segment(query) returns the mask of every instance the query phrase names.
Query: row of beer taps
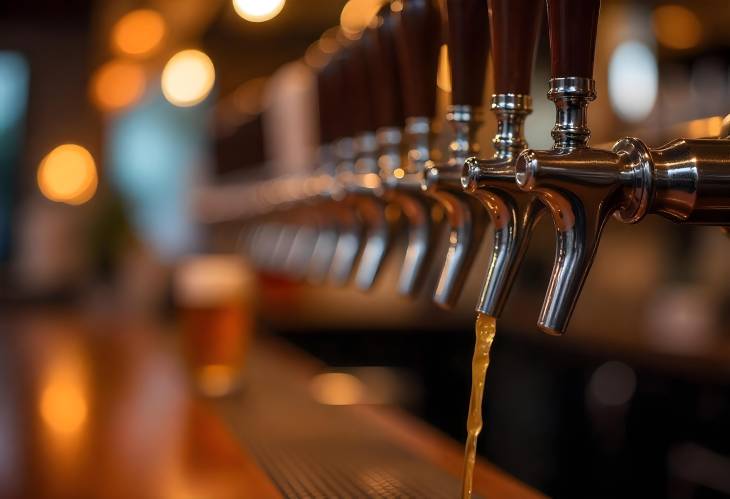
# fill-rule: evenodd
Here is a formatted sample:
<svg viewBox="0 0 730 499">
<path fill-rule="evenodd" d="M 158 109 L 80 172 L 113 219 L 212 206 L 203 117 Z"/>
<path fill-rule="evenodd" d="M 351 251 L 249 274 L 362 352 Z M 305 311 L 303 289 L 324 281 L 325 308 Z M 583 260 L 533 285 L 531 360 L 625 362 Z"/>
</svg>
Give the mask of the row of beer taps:
<svg viewBox="0 0 730 499">
<path fill-rule="evenodd" d="M 551 75 L 547 97 L 555 103 L 556 115 L 552 150 L 529 150 L 524 135 L 525 118 L 531 113 L 530 85 L 545 0 L 446 0 L 446 27 L 452 94 L 446 117 L 454 137 L 444 155 L 435 148 L 436 80 L 444 24 L 437 0 L 394 0 L 383 6 L 359 39 L 340 47 L 317 72 L 320 142 L 316 172 L 311 176 L 274 179 L 251 187 L 243 243 L 255 264 L 319 283 L 328 279 L 340 285 L 352 279 L 361 290 L 372 287 L 398 234 L 406 232 L 407 244 L 398 282 L 399 292 L 410 296 L 423 287 L 428 269 L 437 264 L 442 268 L 433 292 L 434 302 L 448 308 L 457 301 L 485 236 L 492 233 L 491 256 L 476 310 L 497 317 L 501 314 L 529 243 L 532 230 L 543 214 L 551 215 L 556 234 L 555 261 L 538 321 L 539 330 L 552 334 L 564 333 L 593 261 L 604 225 L 611 216 L 625 223 L 638 223 L 648 214 L 658 214 L 680 223 L 730 226 L 730 144 L 727 133 L 715 138 L 680 138 L 656 149 L 635 138 L 621 138 L 610 151 L 589 147 L 588 106 L 596 96 L 593 69 L 600 0 L 546 0 L 551 59 Z M 497 120 L 493 157 L 482 158 L 476 136 L 483 119 L 483 99 L 487 61 L 490 48 L 495 89 L 489 105 Z M 435 251 L 444 232 L 449 236 L 445 254 Z"/>
</svg>

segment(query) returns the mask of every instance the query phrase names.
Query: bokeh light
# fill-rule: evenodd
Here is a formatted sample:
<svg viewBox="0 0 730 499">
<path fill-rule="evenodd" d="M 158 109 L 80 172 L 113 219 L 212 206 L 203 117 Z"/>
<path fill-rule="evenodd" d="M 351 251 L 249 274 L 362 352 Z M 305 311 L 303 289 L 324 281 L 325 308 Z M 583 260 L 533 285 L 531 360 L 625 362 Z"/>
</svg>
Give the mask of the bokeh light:
<svg viewBox="0 0 730 499">
<path fill-rule="evenodd" d="M 18 124 L 25 114 L 28 94 L 30 68 L 25 58 L 19 53 L 7 51 L 0 51 L 0 132 L 10 129 Z"/>
<path fill-rule="evenodd" d="M 352 405 L 364 402 L 365 388 L 360 380 L 356 377 L 347 373 L 331 372 L 315 375 L 310 382 L 310 390 L 315 400 L 324 405 Z"/>
<path fill-rule="evenodd" d="M 57 359 L 51 366 L 40 395 L 39 410 L 42 420 L 50 431 L 55 435 L 61 437 L 70 437 L 78 435 L 88 418 L 88 404 L 85 387 L 85 373 L 82 365 L 78 363 L 78 359 L 70 357 Z"/>
<path fill-rule="evenodd" d="M 112 44 L 114 49 L 123 54 L 137 56 L 147 55 L 157 49 L 165 36 L 166 28 L 164 19 L 158 12 L 148 9 L 139 9 L 131 12 L 122 17 L 114 26 L 112 32 Z"/>
<path fill-rule="evenodd" d="M 215 70 L 212 62 L 206 54 L 197 50 L 184 50 L 174 55 L 166 64 L 162 74 L 162 91 L 166 99 L 171 103 L 180 107 L 188 107 L 202 102 L 209 94 L 213 87 L 215 79 Z"/>
<path fill-rule="evenodd" d="M 95 162 L 88 150 L 81 146 L 74 144 L 64 144 L 53 149 L 40 163 L 37 174 L 38 185 L 43 195 L 50 200 L 75 205 L 82 204 L 92 198 L 96 191 L 98 180 Z"/>
<path fill-rule="evenodd" d="M 654 33 L 658 42 L 664 46 L 672 49 L 681 50 L 691 49 L 700 43 L 702 35 L 702 26 L 696 14 L 685 7 L 678 5 L 663 5 L 656 8 L 652 14 L 652 25 Z"/>
<path fill-rule="evenodd" d="M 452 91 L 451 82 L 451 73 L 448 52 L 448 47 L 444 43 L 441 47 L 438 66 L 437 79 L 437 86 L 443 91 L 449 93 Z"/>
<path fill-rule="evenodd" d="M 368 26 L 383 4 L 383 0 L 349 0 L 342 9 L 340 17 L 340 23 L 343 34 L 349 38 L 354 39 L 358 38 L 363 30 Z"/>
<path fill-rule="evenodd" d="M 628 41 L 619 45 L 614 51 L 610 59 L 608 75 L 609 91 L 609 96 L 612 107 L 621 118 L 630 122 L 638 122 L 648 117 L 654 107 L 658 92 L 658 71 L 656 59 L 652 51 L 646 44 L 636 41 Z"/>
<path fill-rule="evenodd" d="M 106 63 L 96 70 L 91 80 L 91 96 L 94 103 L 101 109 L 107 111 L 113 111 L 127 107 L 138 101 L 144 93 L 146 84 L 144 71 L 140 65 L 130 61 L 115 60 Z"/>
<path fill-rule="evenodd" d="M 285 4 L 285 0 L 233 0 L 233 6 L 237 14 L 244 19 L 251 22 L 263 22 L 274 18 L 281 12 Z"/>
</svg>

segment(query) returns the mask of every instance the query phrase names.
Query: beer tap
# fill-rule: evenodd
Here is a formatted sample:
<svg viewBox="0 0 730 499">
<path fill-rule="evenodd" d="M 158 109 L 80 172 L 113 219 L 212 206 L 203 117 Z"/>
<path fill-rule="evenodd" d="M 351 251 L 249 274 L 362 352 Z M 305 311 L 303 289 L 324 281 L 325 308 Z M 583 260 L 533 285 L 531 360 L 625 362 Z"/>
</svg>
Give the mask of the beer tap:
<svg viewBox="0 0 730 499">
<path fill-rule="evenodd" d="M 351 113 L 353 122 L 355 159 L 353 173 L 347 188 L 355 202 L 357 212 L 364 222 L 365 228 L 365 241 L 355 277 L 355 283 L 360 289 L 367 290 L 372 286 L 381 268 L 391 242 L 391 228 L 385 216 L 386 203 L 383 199 L 383 188 L 378 165 L 378 147 L 376 139 L 376 126 L 374 113 L 372 109 L 373 95 L 372 86 L 377 84 L 374 74 L 369 74 L 363 38 L 353 42 L 346 48 L 347 56 L 345 67 L 346 102 Z"/>
<path fill-rule="evenodd" d="M 650 148 L 639 139 L 625 138 L 617 141 L 611 152 L 588 147 L 590 132 L 587 121 L 587 105 L 596 96 L 592 76 L 595 39 L 600 0 L 547 0 L 552 62 L 552 75 L 548 96 L 556 105 L 556 123 L 553 129 L 554 147 L 548 151 L 525 150 L 518 158 L 515 166 L 516 180 L 523 190 L 536 193 L 551 213 L 557 234 L 556 256 L 546 296 L 539 317 L 538 327 L 549 334 L 560 334 L 565 331 L 596 252 L 603 227 L 611 215 L 626 223 L 635 223 L 651 212 L 681 223 L 730 226 L 730 142 L 726 139 L 678 139 L 658 148 Z"/>
<path fill-rule="evenodd" d="M 406 294 L 414 294 L 424 281 L 436 244 L 437 233 L 432 216 L 433 200 L 422 191 L 425 172 L 431 158 L 432 133 L 431 122 L 436 112 L 436 75 L 438 68 L 441 24 L 439 7 L 434 0 L 398 0 L 390 4 L 391 10 L 397 19 L 395 26 L 395 44 L 400 77 L 405 123 L 404 131 L 406 152 L 405 159 L 398 168 L 385 172 L 385 185 L 396 196 L 408 223 L 408 244 L 399 281 L 399 292 Z"/>
<path fill-rule="evenodd" d="M 332 67 L 325 65 L 316 73 L 316 81 L 319 133 L 319 145 L 317 155 L 318 173 L 315 177 L 317 181 L 316 196 L 321 202 L 315 204 L 314 211 L 321 222 L 307 272 L 307 279 L 314 284 L 320 284 L 325 281 L 335 256 L 339 233 L 343 227 L 343 220 L 331 206 L 333 201 L 342 197 L 341 187 L 335 180 L 335 164 L 333 146 L 335 132 L 333 124 L 336 110 L 336 103 L 332 101 Z M 350 220 L 345 220 L 345 225 Z"/>
<path fill-rule="evenodd" d="M 466 280 L 472 263 L 478 252 L 487 223 L 487 216 L 477 199 L 464 193 L 461 182 L 462 170 L 467 157 L 479 155 L 479 145 L 476 138 L 477 132 L 483 121 L 483 111 L 482 106 L 486 72 L 488 44 L 487 33 L 487 8 L 485 0 L 447 0 L 448 30 L 448 52 L 451 69 L 452 101 L 446 116 L 454 131 L 454 137 L 449 147 L 448 160 L 440 164 L 427 163 L 423 187 L 427 194 L 441 204 L 445 211 L 449 229 L 449 246 L 434 294 L 434 301 L 441 306 L 450 307 L 457 301 Z M 432 37 L 438 39 L 438 33 L 431 33 Z"/>
<path fill-rule="evenodd" d="M 514 168 L 515 157 L 527 147 L 524 135 L 524 121 L 531 111 L 530 85 L 543 9 L 542 0 L 489 0 L 488 9 L 495 88 L 491 100 L 491 109 L 497 118 L 497 132 L 493 140 L 495 154 L 493 158 L 482 160 L 470 157 L 464 166 L 461 181 L 464 189 L 482 203 L 494 226 L 491 258 L 476 310 L 481 313 L 495 317 L 501 314 L 518 270 L 527 248 L 532 230 L 543 211 L 543 205 L 534 194 L 521 191 L 515 181 Z"/>
<path fill-rule="evenodd" d="M 333 258 L 330 268 L 330 277 L 335 284 L 344 285 L 350 278 L 354 270 L 364 240 L 363 235 L 364 227 L 352 204 L 352 198 L 347 192 L 354 173 L 355 154 L 353 137 L 354 131 L 349 108 L 343 112 L 339 110 L 331 116 L 333 145 L 332 149 L 334 159 L 335 179 L 342 189 L 339 201 L 347 205 L 345 209 L 340 206 L 332 206 L 333 211 L 340 221 L 340 228 Z M 345 72 L 345 55 L 341 49 L 332 59 L 327 66 L 331 71 L 327 77 L 328 101 L 334 104 L 343 102 L 347 95 Z"/>
</svg>

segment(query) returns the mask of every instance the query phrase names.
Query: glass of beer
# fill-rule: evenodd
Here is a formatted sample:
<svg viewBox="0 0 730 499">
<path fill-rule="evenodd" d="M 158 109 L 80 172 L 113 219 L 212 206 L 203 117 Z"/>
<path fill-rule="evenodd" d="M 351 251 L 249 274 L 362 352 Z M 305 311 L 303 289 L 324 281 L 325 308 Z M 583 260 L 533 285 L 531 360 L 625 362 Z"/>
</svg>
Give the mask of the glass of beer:
<svg viewBox="0 0 730 499">
<path fill-rule="evenodd" d="M 177 306 L 182 334 L 182 347 L 194 382 L 204 395 L 216 397 L 229 394 L 240 387 L 245 357 L 253 335 L 252 303 L 254 280 L 253 275 L 243 259 L 234 255 L 199 255 L 187 259 L 180 264 L 174 274 L 174 295 Z"/>
</svg>

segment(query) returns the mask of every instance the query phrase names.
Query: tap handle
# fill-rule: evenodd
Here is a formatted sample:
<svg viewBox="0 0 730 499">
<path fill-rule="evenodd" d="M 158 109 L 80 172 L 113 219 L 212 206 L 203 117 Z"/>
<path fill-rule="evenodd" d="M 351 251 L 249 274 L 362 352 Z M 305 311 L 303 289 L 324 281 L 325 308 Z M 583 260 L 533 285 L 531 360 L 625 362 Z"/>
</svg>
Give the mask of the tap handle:
<svg viewBox="0 0 730 499">
<path fill-rule="evenodd" d="M 323 145 L 328 144 L 334 140 L 334 125 L 333 121 L 334 119 L 332 101 L 332 86 L 331 84 L 333 68 L 330 62 L 317 72 L 316 77 L 317 96 L 318 106 L 318 118 L 320 142 Z"/>
<path fill-rule="evenodd" d="M 488 52 L 488 31 L 487 8 L 485 0 L 447 0 L 448 36 L 448 53 L 451 70 L 452 104 L 456 106 L 469 106 L 477 108 L 482 106 L 486 74 L 486 68 Z"/>
<path fill-rule="evenodd" d="M 328 81 L 329 95 L 327 101 L 332 103 L 332 135 L 335 140 L 354 136 L 354 126 L 352 114 L 352 99 L 349 98 L 350 92 L 347 87 L 346 72 L 347 57 L 345 51 L 342 49 L 334 55 L 328 66 L 331 66 L 331 72 Z"/>
<path fill-rule="evenodd" d="M 435 0 L 403 0 L 393 2 L 393 8 L 397 9 L 400 5 L 399 21 L 396 31 L 396 45 L 398 53 L 405 116 L 409 118 L 420 117 L 434 118 L 435 114 L 436 94 L 436 79 L 441 38 L 441 27 L 440 10 Z"/>
<path fill-rule="evenodd" d="M 543 9 L 543 0 L 489 0 L 489 18 L 495 85 L 494 94 L 517 94 L 528 95 L 530 91 L 531 76 L 534 63 L 537 43 L 541 24 Z"/>
<path fill-rule="evenodd" d="M 579 77 L 592 79 L 597 28 L 600 0 L 547 0 L 548 20 L 551 54 L 552 78 Z"/>
<path fill-rule="evenodd" d="M 344 49 L 346 56 L 344 67 L 344 97 L 350 111 L 353 132 L 356 134 L 375 130 L 374 117 L 372 110 L 372 88 L 373 80 L 368 73 L 364 50 L 361 40 L 357 40 Z"/>
<path fill-rule="evenodd" d="M 398 72 L 398 65 L 395 44 L 395 29 L 397 22 L 396 16 L 392 13 L 390 5 L 385 5 L 379 11 L 375 19 L 375 24 L 363 33 L 362 41 L 366 56 L 369 72 L 376 84 L 372 85 L 374 114 L 376 128 L 387 127 L 402 127 L 404 123 L 400 80 Z"/>
</svg>

